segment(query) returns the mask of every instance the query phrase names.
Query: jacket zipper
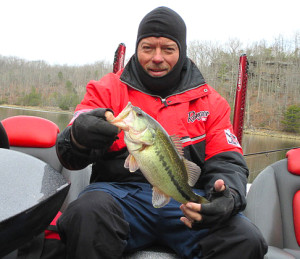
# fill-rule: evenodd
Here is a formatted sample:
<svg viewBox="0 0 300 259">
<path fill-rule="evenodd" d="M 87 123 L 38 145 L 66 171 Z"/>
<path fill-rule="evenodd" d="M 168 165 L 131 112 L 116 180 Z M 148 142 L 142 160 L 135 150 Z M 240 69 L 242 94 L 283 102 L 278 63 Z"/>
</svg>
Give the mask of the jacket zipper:
<svg viewBox="0 0 300 259">
<path fill-rule="evenodd" d="M 165 98 L 161 98 L 162 103 L 165 105 L 166 108 L 168 106 L 167 102 Z"/>
</svg>

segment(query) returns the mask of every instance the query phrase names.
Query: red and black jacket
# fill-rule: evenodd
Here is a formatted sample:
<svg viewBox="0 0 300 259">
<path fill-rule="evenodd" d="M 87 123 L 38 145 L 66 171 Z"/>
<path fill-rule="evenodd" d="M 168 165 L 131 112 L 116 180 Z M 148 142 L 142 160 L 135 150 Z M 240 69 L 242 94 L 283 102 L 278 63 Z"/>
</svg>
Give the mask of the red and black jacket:
<svg viewBox="0 0 300 259">
<path fill-rule="evenodd" d="M 170 135 L 178 135 L 183 143 L 185 157 L 199 165 L 203 171 L 196 187 L 209 191 L 217 179 L 223 179 L 228 186 L 239 194 L 236 203 L 237 209 L 243 209 L 246 203 L 245 199 L 248 170 L 242 155 L 242 149 L 233 133 L 230 117 L 230 108 L 226 100 L 222 97 L 210 86 L 206 84 L 200 72 L 193 62 L 188 60 L 185 66 L 186 70 L 180 84 L 173 93 L 163 99 L 150 93 L 140 83 L 131 71 L 130 63 L 121 71 L 116 74 L 111 73 L 105 76 L 99 81 L 90 81 L 86 88 L 86 93 L 83 100 L 76 108 L 74 119 L 81 113 L 97 108 L 109 108 L 113 110 L 116 117 L 130 101 L 135 106 L 139 107 L 159 122 Z M 91 181 L 123 182 L 136 181 L 147 182 L 140 172 L 130 173 L 124 166 L 124 161 L 128 154 L 122 131 L 119 135 L 119 138 L 115 141 L 108 152 L 93 150 L 83 153 L 72 146 L 69 139 L 70 126 L 59 135 L 57 145 L 58 155 L 65 166 L 71 169 L 80 169 L 93 162 L 93 169 Z"/>
</svg>

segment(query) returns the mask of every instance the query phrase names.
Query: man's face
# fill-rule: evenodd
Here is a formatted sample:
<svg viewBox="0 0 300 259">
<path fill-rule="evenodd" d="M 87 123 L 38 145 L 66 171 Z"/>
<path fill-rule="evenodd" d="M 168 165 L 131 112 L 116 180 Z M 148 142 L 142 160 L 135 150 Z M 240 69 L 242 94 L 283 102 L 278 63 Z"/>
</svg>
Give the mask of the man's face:
<svg viewBox="0 0 300 259">
<path fill-rule="evenodd" d="M 139 42 L 137 50 L 138 60 L 141 65 L 147 73 L 153 77 L 160 77 L 165 75 L 170 72 L 177 62 L 179 58 L 179 49 L 175 41 L 164 37 L 148 37 L 143 39 Z"/>
</svg>

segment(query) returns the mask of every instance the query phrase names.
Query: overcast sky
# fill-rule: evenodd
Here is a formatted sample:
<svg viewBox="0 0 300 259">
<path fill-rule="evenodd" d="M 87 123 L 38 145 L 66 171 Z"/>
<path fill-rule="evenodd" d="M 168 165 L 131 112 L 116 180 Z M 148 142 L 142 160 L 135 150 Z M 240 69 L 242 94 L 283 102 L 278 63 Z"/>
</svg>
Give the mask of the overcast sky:
<svg viewBox="0 0 300 259">
<path fill-rule="evenodd" d="M 140 21 L 146 13 L 159 6 L 168 6 L 180 14 L 186 22 L 187 28 L 187 41 L 202 40 L 225 42 L 232 38 L 237 38 L 246 45 L 254 41 L 266 40 L 271 42 L 280 34 L 287 38 L 291 38 L 300 29 L 299 0 L 253 0 L 249 1 L 237 0 L 153 0 L 149 1 L 137 0 L 47 0 L 0 0 L 0 56 L 14 56 L 28 60 L 43 60 L 50 64 L 57 64 L 80 65 L 92 63 L 102 60 L 112 62 L 115 51 L 119 43 L 124 42 L 127 48 L 126 56 L 127 60 L 134 52 L 137 29 Z"/>
</svg>

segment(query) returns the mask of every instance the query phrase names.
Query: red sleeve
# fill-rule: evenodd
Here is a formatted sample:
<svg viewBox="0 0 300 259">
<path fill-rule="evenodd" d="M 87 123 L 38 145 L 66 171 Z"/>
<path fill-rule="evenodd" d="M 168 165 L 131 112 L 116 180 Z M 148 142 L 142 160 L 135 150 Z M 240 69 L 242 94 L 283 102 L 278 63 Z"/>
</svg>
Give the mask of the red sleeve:
<svg viewBox="0 0 300 259">
<path fill-rule="evenodd" d="M 230 107 L 226 100 L 217 93 L 218 92 L 213 91 L 211 96 L 209 96 L 208 105 L 209 105 L 210 115 L 207 120 L 206 127 L 206 160 L 217 154 L 224 152 L 231 151 L 235 151 L 242 154 L 242 149 L 235 135 L 234 136 L 232 125 L 230 119 Z"/>
<path fill-rule="evenodd" d="M 80 104 L 77 105 L 74 115 L 69 125 L 73 124 L 72 123 L 81 113 L 89 111 L 93 109 L 100 108 L 109 108 L 113 110 L 115 114 L 115 116 L 127 105 L 128 101 L 128 93 L 127 86 L 121 82 L 120 83 L 119 73 L 117 74 L 109 73 L 102 78 L 98 81 L 93 80 L 88 83 L 86 87 L 86 92 L 83 99 Z"/>
<path fill-rule="evenodd" d="M 93 80 L 88 83 L 86 87 L 86 92 L 84 97 L 80 104 L 76 107 L 76 111 L 84 109 L 107 108 L 111 108 L 112 110 L 112 102 L 114 98 L 119 98 L 116 96 L 112 96 L 118 94 L 114 90 L 119 83 L 119 77 L 114 74 L 111 73 L 106 75 L 101 79 L 99 81 L 95 81 Z"/>
<path fill-rule="evenodd" d="M 113 110 L 115 117 L 119 114 L 127 104 L 129 100 L 128 94 L 128 90 L 126 85 L 120 81 L 120 76 L 121 72 L 117 73 L 118 74 L 110 73 L 108 74 L 98 81 L 91 81 L 87 84 L 86 89 L 86 93 L 83 99 L 80 104 L 76 107 L 74 115 L 72 119 L 69 124 L 70 126 L 76 118 L 82 113 L 98 108 L 109 108 Z M 114 142 L 110 148 L 110 151 L 115 151 L 119 150 L 125 146 L 123 132 L 119 133 L 119 139 Z"/>
</svg>

